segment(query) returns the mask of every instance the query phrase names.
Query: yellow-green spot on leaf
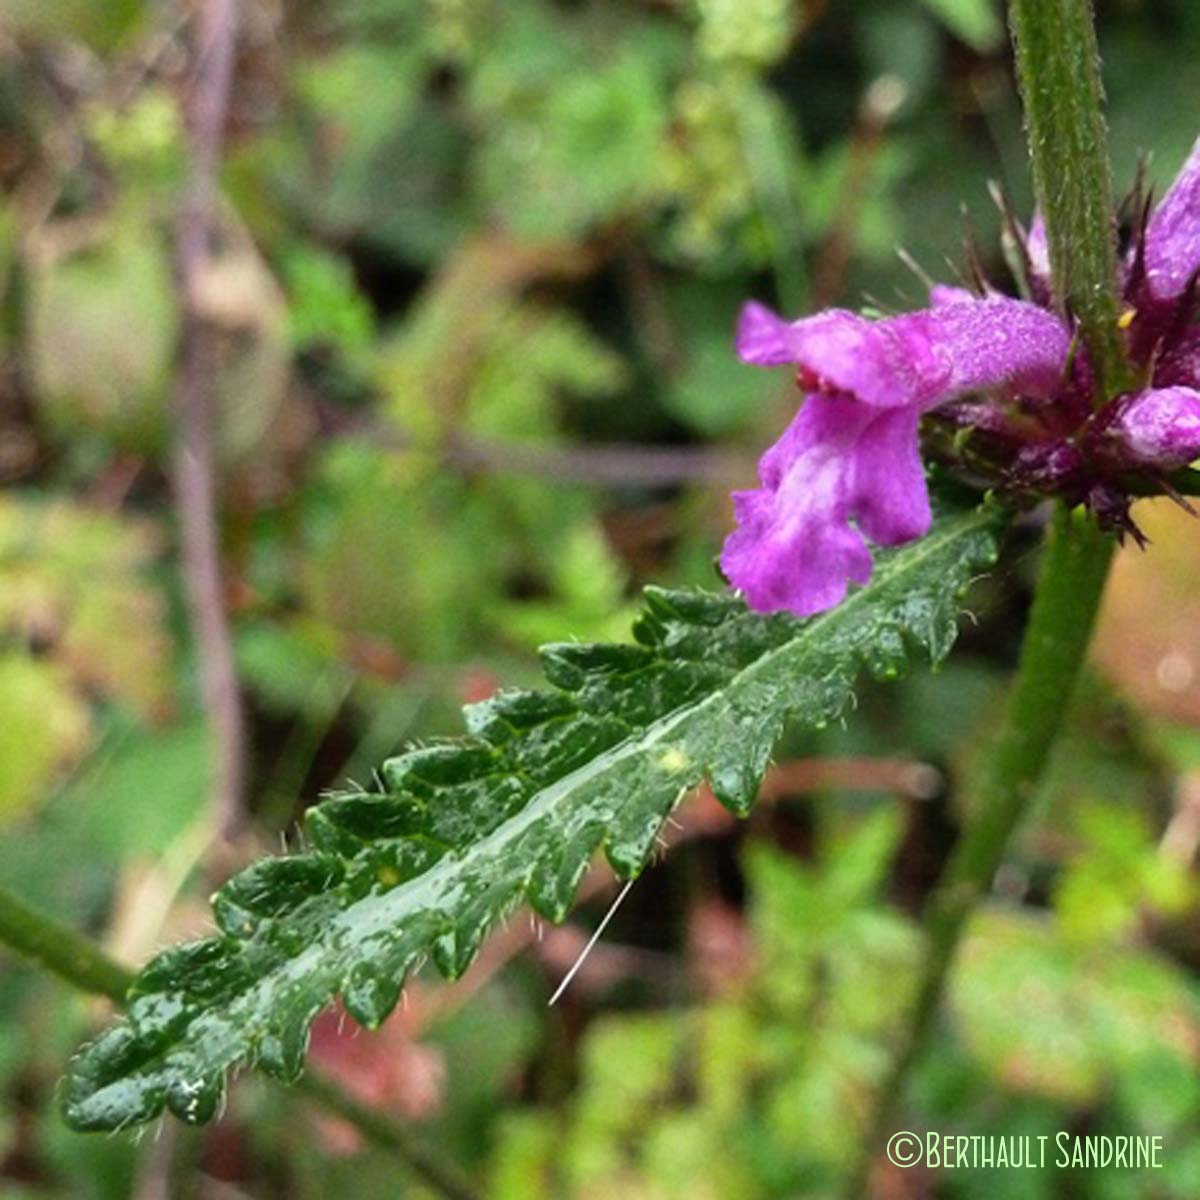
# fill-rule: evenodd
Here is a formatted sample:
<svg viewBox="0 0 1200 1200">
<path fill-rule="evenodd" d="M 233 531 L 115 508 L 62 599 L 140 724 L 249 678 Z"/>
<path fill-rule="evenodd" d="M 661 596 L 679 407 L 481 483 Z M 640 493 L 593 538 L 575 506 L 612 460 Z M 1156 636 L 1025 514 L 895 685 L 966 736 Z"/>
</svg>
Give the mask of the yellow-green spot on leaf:
<svg viewBox="0 0 1200 1200">
<path fill-rule="evenodd" d="M 400 872 L 393 867 L 384 865 L 378 868 L 375 873 L 375 877 L 382 888 L 389 890 L 399 884 L 403 881 L 403 877 Z"/>
<path fill-rule="evenodd" d="M 667 774 L 678 774 L 687 770 L 691 762 L 690 756 L 683 750 L 677 747 L 670 747 L 663 752 L 658 761 L 658 766 Z"/>
</svg>

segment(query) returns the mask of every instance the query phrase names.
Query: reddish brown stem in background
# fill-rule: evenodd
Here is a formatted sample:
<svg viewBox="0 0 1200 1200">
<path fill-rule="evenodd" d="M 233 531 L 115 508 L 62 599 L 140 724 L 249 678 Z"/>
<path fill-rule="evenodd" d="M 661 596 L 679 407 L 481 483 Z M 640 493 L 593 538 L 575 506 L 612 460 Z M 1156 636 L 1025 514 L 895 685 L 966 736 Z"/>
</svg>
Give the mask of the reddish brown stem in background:
<svg viewBox="0 0 1200 1200">
<path fill-rule="evenodd" d="M 207 316 L 202 296 L 216 225 L 217 178 L 232 75 L 238 18 L 238 0 L 198 0 L 195 12 L 193 69 L 182 101 L 190 166 L 177 220 L 176 273 L 181 312 L 181 344 L 174 404 L 175 432 L 173 483 L 180 525 L 183 570 L 208 722 L 214 747 L 212 809 L 218 834 L 230 838 L 243 823 L 244 759 L 243 716 L 221 575 L 215 478 L 214 407 L 215 331 Z"/>
<path fill-rule="evenodd" d="M 885 76 L 874 81 L 864 96 L 850 141 L 849 156 L 839 194 L 839 200 L 815 266 L 810 301 L 814 312 L 837 302 L 844 289 L 858 234 L 862 212 L 878 162 L 888 124 L 904 100 L 905 92 L 903 84 L 893 77 Z"/>
</svg>

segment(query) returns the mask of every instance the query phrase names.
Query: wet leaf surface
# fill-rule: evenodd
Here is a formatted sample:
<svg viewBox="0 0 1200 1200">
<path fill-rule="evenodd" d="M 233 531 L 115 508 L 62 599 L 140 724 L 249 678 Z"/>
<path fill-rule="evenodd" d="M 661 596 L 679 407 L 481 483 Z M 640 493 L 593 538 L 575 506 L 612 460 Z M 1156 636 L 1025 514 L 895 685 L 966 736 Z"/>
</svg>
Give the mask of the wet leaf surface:
<svg viewBox="0 0 1200 1200">
<path fill-rule="evenodd" d="M 287 1081 L 302 1071 L 312 1020 L 336 997 L 361 1025 L 378 1028 L 396 1005 L 407 973 L 429 958 L 450 979 L 464 972 L 490 929 L 522 901 L 553 922 L 564 919 L 592 855 L 599 849 L 623 878 L 640 871 L 669 812 L 689 790 L 706 779 L 719 800 L 738 815 L 748 812 L 785 720 L 821 727 L 847 709 L 858 670 L 894 677 L 915 648 L 936 663 L 954 643 L 962 594 L 980 569 L 994 560 L 1003 513 L 986 509 L 944 514 L 928 538 L 879 557 L 873 581 L 832 611 L 804 622 L 784 615 L 759 616 L 730 595 L 649 588 L 634 627 L 636 645 L 556 644 L 542 650 L 549 690 L 504 692 L 466 709 L 467 738 L 422 746 L 382 765 L 380 790 L 335 796 L 307 815 L 308 853 L 258 862 L 226 884 L 214 899 L 217 935 L 162 952 L 143 969 L 131 990 L 128 1019 L 83 1049 L 71 1066 L 64 1099 L 67 1118 L 78 1129 L 114 1129 L 153 1119 L 165 1108 L 191 1124 L 207 1121 L 219 1110 L 229 1069 L 250 1062 Z"/>
</svg>

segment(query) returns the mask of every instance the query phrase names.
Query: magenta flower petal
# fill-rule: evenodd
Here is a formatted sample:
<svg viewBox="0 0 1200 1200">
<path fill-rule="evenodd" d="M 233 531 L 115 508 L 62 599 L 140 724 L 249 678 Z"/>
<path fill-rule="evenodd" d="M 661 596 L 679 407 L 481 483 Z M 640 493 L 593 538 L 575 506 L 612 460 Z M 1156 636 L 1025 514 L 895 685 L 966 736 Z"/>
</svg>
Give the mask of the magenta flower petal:
<svg viewBox="0 0 1200 1200">
<path fill-rule="evenodd" d="M 888 408 L 918 403 L 942 382 L 947 370 L 934 354 L 925 324 L 928 314 L 912 314 L 873 322 L 847 311 L 834 309 L 794 323 L 789 330 L 788 340 L 801 373 L 802 382 L 823 393 L 843 393 L 871 407 Z"/>
<path fill-rule="evenodd" d="M 1200 140 L 1197 140 L 1184 166 L 1154 212 L 1147 229 L 1145 243 L 1146 278 L 1151 294 L 1160 299 L 1168 299 L 1181 293 L 1200 266 Z"/>
<path fill-rule="evenodd" d="M 901 544 L 922 536 L 929 531 L 932 521 L 929 498 L 919 451 L 918 425 L 919 413 L 913 409 L 900 409 L 879 415 L 863 430 L 853 450 L 854 484 L 850 508 L 862 532 L 876 544 L 888 546 Z"/>
<path fill-rule="evenodd" d="M 849 583 L 866 583 L 871 573 L 871 558 L 863 534 L 880 544 L 897 544 L 925 534 L 931 521 L 928 496 L 918 451 L 917 430 L 918 413 L 909 407 L 879 412 L 845 397 L 810 396 L 785 433 L 760 461 L 761 488 L 733 494 L 738 528 L 728 537 L 720 560 L 730 583 L 743 591 L 751 608 L 765 612 L 783 610 L 805 616 L 833 607 L 844 599 Z"/>
<path fill-rule="evenodd" d="M 1200 391 L 1182 386 L 1146 390 L 1128 397 L 1123 402 L 1109 432 L 1117 436 L 1138 464 L 1146 464 L 1167 469 L 1182 467 L 1200 456 Z"/>
<path fill-rule="evenodd" d="M 931 307 L 942 307 L 952 304 L 973 302 L 977 299 L 976 295 L 964 287 L 935 283 L 930 289 L 929 297 Z"/>
<path fill-rule="evenodd" d="M 740 315 L 736 339 L 736 351 L 742 360 L 752 365 L 775 366 L 794 361 L 794 356 L 787 343 L 789 324 L 762 304 L 752 301 L 744 305 Z"/>
<path fill-rule="evenodd" d="M 786 610 L 803 617 L 833 607 L 845 597 L 848 582 L 866 583 L 871 574 L 871 557 L 862 535 L 848 524 L 854 489 L 855 463 L 853 453 L 860 435 L 877 414 L 849 400 L 810 396 L 778 442 L 765 453 L 758 468 L 763 487 L 733 494 L 737 527 L 727 538 L 720 558 L 723 571 L 732 584 L 743 591 L 751 608 L 761 612 Z"/>
<path fill-rule="evenodd" d="M 1032 395 L 1048 397 L 1058 389 L 1070 344 L 1070 333 L 1064 323 L 1048 311 L 1033 304 L 1002 297 L 939 306 L 928 313 L 915 313 L 896 321 L 926 319 L 930 341 L 939 360 L 945 363 L 946 374 L 939 388 L 921 405 L 925 410 L 968 393 L 1010 386 Z"/>
<path fill-rule="evenodd" d="M 758 364 L 796 363 L 802 384 L 808 391 L 845 394 L 873 408 L 915 407 L 924 412 L 961 394 L 1009 383 L 1030 391 L 1049 394 L 1058 383 L 1070 341 L 1066 327 L 1054 315 L 1034 305 L 1001 297 L 977 300 L 939 294 L 940 304 L 929 310 L 873 321 L 844 310 L 832 310 L 788 324 L 760 305 L 748 304 L 743 311 L 737 345 L 743 360 Z"/>
</svg>

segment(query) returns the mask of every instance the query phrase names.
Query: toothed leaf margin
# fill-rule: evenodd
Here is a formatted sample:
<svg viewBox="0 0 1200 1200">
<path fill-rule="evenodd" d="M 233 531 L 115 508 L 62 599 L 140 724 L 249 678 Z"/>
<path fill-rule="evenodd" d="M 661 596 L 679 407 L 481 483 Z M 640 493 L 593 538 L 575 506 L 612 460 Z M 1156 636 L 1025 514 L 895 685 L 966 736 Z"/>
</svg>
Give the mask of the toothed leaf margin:
<svg viewBox="0 0 1200 1200">
<path fill-rule="evenodd" d="M 504 692 L 465 710 L 468 737 L 414 749 L 383 764 L 378 791 L 338 795 L 313 808 L 305 819 L 309 852 L 259 861 L 228 882 L 214 897 L 215 936 L 166 950 L 145 965 L 130 991 L 127 1019 L 84 1047 L 71 1062 L 64 1092 L 65 1117 L 76 1129 L 111 1130 L 149 1121 L 166 1109 L 190 1124 L 208 1121 L 219 1110 L 229 1070 L 248 1063 L 288 1081 L 302 1072 L 311 1020 L 338 995 L 357 1022 L 377 1028 L 397 1003 L 406 975 L 429 958 L 450 979 L 465 971 L 490 928 L 522 902 L 553 922 L 564 919 L 593 854 L 601 848 L 618 876 L 631 877 L 643 867 L 665 817 L 688 791 L 706 779 L 720 801 L 739 816 L 747 813 L 786 719 L 814 728 L 837 718 L 851 701 L 856 675 L 863 668 L 882 678 L 900 673 L 914 647 L 937 663 L 955 640 L 962 596 L 976 573 L 993 562 L 1005 512 L 987 507 L 942 514 L 926 539 L 878 556 L 873 580 L 831 611 L 807 620 L 753 614 L 734 596 L 649 588 L 629 645 L 558 644 L 543 648 L 543 667 L 551 688 L 542 692 Z"/>
</svg>

